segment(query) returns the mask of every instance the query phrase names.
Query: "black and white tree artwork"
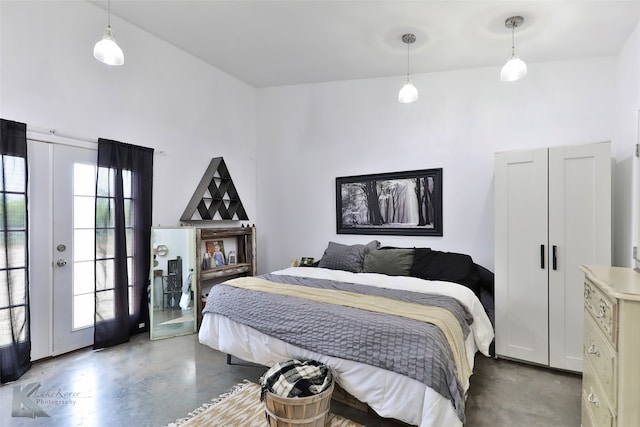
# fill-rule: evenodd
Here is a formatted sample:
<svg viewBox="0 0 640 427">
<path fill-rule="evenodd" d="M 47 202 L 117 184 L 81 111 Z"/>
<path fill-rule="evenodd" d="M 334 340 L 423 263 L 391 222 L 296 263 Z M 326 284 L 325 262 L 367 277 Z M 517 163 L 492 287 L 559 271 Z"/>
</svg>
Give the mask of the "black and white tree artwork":
<svg viewBox="0 0 640 427">
<path fill-rule="evenodd" d="M 363 231 L 378 231 L 384 234 L 430 234 L 441 235 L 438 213 L 441 208 L 441 175 L 435 174 L 429 169 L 429 173 L 419 174 L 409 177 L 383 179 L 382 177 L 366 176 L 358 181 L 358 177 L 338 178 L 339 199 L 338 224 L 338 232 L 349 233 L 359 233 Z M 403 230 L 409 229 L 410 233 L 404 233 Z M 384 174 L 391 176 L 395 174 Z"/>
</svg>

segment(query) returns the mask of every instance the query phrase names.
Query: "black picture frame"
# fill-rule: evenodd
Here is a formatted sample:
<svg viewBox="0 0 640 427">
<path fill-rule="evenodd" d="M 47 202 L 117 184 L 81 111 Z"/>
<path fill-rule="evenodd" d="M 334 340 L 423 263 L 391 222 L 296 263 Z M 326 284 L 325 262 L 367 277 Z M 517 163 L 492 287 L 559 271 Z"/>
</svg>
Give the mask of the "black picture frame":
<svg viewBox="0 0 640 427">
<path fill-rule="evenodd" d="M 443 236 L 442 211 L 442 168 L 342 177 L 336 177 L 336 218 L 338 234 L 351 234 Z M 374 209 L 369 209 L 369 204 L 375 200 Z"/>
</svg>

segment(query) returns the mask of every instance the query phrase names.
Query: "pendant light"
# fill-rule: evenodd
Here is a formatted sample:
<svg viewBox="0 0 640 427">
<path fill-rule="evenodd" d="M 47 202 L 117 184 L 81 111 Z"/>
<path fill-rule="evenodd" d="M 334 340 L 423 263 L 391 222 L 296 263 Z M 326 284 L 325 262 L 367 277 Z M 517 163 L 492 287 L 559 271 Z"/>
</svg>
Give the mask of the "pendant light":
<svg viewBox="0 0 640 427">
<path fill-rule="evenodd" d="M 410 103 L 418 100 L 418 92 L 416 87 L 411 83 L 410 76 L 410 55 L 409 53 L 410 45 L 416 41 L 416 36 L 410 33 L 402 35 L 402 40 L 407 46 L 407 70 L 406 81 L 404 85 L 401 89 L 399 93 L 398 98 L 399 102 L 404 103 Z"/>
<path fill-rule="evenodd" d="M 511 57 L 503 67 L 500 75 L 501 81 L 507 81 L 507 82 L 519 80 L 527 75 L 527 65 L 517 56 L 515 47 L 514 36 L 515 29 L 523 24 L 524 20 L 523 16 L 512 16 L 505 21 L 505 27 L 512 29 L 512 46 Z"/>
<path fill-rule="evenodd" d="M 124 55 L 122 50 L 116 43 L 110 24 L 110 0 L 108 2 L 108 25 L 104 32 L 103 38 L 94 45 L 94 57 L 98 60 L 108 65 L 112 65 L 116 66 L 123 65 L 124 61 Z"/>
</svg>

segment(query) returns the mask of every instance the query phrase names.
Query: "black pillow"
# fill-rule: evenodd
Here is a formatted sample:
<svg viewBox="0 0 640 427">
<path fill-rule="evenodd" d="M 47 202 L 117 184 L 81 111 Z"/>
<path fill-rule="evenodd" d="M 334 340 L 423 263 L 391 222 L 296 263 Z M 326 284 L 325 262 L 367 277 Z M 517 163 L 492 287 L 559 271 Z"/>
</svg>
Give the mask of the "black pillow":
<svg viewBox="0 0 640 427">
<path fill-rule="evenodd" d="M 464 254 L 436 251 L 429 248 L 415 248 L 413 265 L 410 272 L 410 276 L 428 280 L 438 280 L 454 282 L 465 286 L 471 289 L 475 294 L 479 296 L 480 290 L 480 274 L 477 266 L 469 255 Z"/>
<path fill-rule="evenodd" d="M 494 295 L 494 273 L 484 267 L 480 265 L 476 264 L 479 274 L 479 286 L 486 291 L 492 296 Z"/>
</svg>

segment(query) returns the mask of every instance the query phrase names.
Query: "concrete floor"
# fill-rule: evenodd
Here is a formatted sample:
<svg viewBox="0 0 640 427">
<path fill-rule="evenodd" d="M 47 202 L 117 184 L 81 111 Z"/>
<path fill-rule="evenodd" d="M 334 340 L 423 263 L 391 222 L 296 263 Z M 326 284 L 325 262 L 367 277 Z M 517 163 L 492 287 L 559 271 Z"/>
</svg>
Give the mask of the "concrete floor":
<svg viewBox="0 0 640 427">
<path fill-rule="evenodd" d="M 192 333 L 196 330 L 195 323 L 194 311 L 192 307 L 190 307 L 186 310 L 176 309 L 170 309 L 168 308 L 164 310 L 155 308 L 153 312 L 151 321 L 154 326 L 153 329 L 153 337 L 157 339 Z"/>
<path fill-rule="evenodd" d="M 0 426 L 163 426 L 185 415 L 203 403 L 227 391 L 234 385 L 246 379 L 257 382 L 266 369 L 260 366 L 226 365 L 226 356 L 198 343 L 196 334 L 152 341 L 145 336 L 135 336 L 130 343 L 99 351 L 86 349 L 38 362 L 17 382 L 0 386 Z M 503 360 L 497 360 L 478 356 L 467 403 L 467 427 L 490 427 L 580 426 L 580 376 Z M 12 406 L 20 401 L 20 392 L 30 385 L 40 383 L 40 387 L 35 393 L 39 398 L 30 398 L 49 416 L 33 419 L 12 416 Z M 397 423 L 358 412 L 342 405 L 332 403 L 332 411 L 344 415 L 369 427 L 396 427 Z"/>
</svg>

